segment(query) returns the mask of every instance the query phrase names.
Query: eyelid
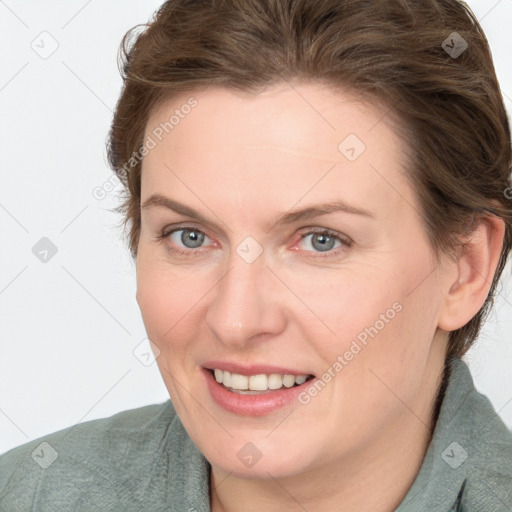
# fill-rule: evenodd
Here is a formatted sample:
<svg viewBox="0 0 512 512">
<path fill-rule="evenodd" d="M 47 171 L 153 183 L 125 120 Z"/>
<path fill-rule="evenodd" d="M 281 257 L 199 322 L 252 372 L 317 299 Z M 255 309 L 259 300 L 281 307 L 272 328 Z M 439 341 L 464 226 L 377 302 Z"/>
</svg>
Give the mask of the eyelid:
<svg viewBox="0 0 512 512">
<path fill-rule="evenodd" d="M 337 256 L 339 251 L 345 250 L 352 245 L 353 241 L 350 237 L 334 230 L 317 226 L 302 227 L 297 234 L 300 236 L 299 242 L 309 235 L 319 234 L 323 234 L 336 239 L 341 242 L 342 246 L 324 252 L 320 251 L 310 251 L 304 250 L 300 252 L 315 254 L 312 258 L 333 257 Z M 205 230 L 199 228 L 191 224 L 180 224 L 163 228 L 160 235 L 157 236 L 157 240 L 164 241 L 172 234 L 178 231 L 186 230 L 195 231 L 202 234 L 207 238 L 211 239 Z M 208 249 L 205 247 L 199 247 L 195 249 L 191 248 L 180 249 L 182 248 L 173 248 L 169 250 L 186 255 L 202 254 Z"/>
<path fill-rule="evenodd" d="M 353 242 L 351 238 L 339 232 L 328 228 L 314 227 L 307 227 L 309 228 L 304 228 L 299 232 L 300 238 L 299 242 L 311 235 L 325 235 L 331 238 L 333 238 L 339 241 L 341 245 L 338 247 L 325 251 L 314 251 L 302 250 L 301 252 L 312 254 L 311 258 L 336 258 L 340 256 L 340 253 L 345 251 L 350 248 Z"/>
<path fill-rule="evenodd" d="M 202 234 L 207 238 L 211 239 L 208 235 L 204 230 L 192 225 L 185 225 L 181 224 L 176 226 L 167 226 L 162 229 L 160 234 L 156 238 L 158 241 L 163 242 L 170 238 L 170 235 L 178 231 L 182 231 L 186 230 L 195 231 Z M 169 251 L 179 253 L 185 255 L 202 254 L 207 249 L 204 247 L 200 247 L 196 249 L 185 248 L 185 249 L 172 247 L 174 248 L 169 248 Z"/>
<path fill-rule="evenodd" d="M 332 229 L 315 226 L 307 227 L 303 228 L 298 232 L 302 236 L 306 236 L 309 234 L 326 234 L 333 237 L 337 238 L 341 241 L 347 244 L 352 244 L 353 240 L 348 236 L 342 233 Z"/>
</svg>

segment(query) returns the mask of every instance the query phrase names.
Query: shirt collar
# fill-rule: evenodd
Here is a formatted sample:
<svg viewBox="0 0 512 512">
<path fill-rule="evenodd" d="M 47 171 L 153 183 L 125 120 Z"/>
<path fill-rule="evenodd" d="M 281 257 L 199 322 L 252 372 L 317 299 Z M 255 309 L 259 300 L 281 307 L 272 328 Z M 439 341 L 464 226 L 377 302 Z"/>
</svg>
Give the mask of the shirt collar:
<svg viewBox="0 0 512 512">
<path fill-rule="evenodd" d="M 512 510 L 512 498 L 510 482 L 512 477 L 512 435 L 494 409 L 488 398 L 476 390 L 470 371 L 465 361 L 459 358 L 450 358 L 447 362 L 450 375 L 440 411 L 429 446 L 419 471 L 410 489 L 395 512 L 429 511 L 434 510 L 441 512 L 464 512 L 468 510 Z"/>
</svg>

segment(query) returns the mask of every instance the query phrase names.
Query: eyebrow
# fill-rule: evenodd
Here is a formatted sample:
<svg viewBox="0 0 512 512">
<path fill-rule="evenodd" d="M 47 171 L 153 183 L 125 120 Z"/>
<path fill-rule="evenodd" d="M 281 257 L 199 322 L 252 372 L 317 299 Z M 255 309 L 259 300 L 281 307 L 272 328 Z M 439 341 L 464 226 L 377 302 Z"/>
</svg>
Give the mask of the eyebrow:
<svg viewBox="0 0 512 512">
<path fill-rule="evenodd" d="M 309 220 L 324 215 L 339 211 L 354 215 L 359 215 L 371 218 L 375 218 L 374 214 L 368 210 L 351 205 L 341 199 L 317 205 L 312 205 L 302 209 L 284 212 L 277 217 L 272 226 L 280 224 L 290 224 Z M 192 208 L 182 203 L 159 194 L 153 194 L 142 204 L 141 209 L 147 209 L 153 207 L 161 207 L 169 209 L 175 212 L 194 219 L 204 224 L 210 224 L 210 221 L 201 214 Z"/>
</svg>

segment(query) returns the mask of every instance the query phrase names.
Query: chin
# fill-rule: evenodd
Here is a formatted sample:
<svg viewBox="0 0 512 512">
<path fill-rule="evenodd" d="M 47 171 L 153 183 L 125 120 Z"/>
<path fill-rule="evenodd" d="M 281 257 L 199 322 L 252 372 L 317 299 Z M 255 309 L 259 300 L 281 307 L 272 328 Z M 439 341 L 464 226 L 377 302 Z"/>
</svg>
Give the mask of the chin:
<svg viewBox="0 0 512 512">
<path fill-rule="evenodd" d="M 212 466 L 231 476 L 246 479 L 284 478 L 307 472 L 311 462 L 305 459 L 311 458 L 311 451 L 307 448 L 309 444 L 303 441 L 299 447 L 284 446 L 280 449 L 269 442 L 263 447 L 263 443 L 243 441 L 232 443 L 230 447 L 219 446 L 220 453 L 210 454 L 203 452 Z M 306 453 L 300 453 L 301 449 L 307 449 Z"/>
</svg>

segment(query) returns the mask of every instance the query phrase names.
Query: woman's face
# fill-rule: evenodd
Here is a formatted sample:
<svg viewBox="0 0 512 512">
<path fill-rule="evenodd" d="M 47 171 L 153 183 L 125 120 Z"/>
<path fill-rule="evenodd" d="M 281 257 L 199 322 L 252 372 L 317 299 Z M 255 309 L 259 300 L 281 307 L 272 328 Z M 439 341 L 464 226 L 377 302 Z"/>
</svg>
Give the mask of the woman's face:
<svg viewBox="0 0 512 512">
<path fill-rule="evenodd" d="M 137 297 L 149 338 L 158 348 L 157 363 L 174 405 L 190 437 L 215 468 L 246 478 L 284 477 L 311 471 L 323 465 L 358 460 L 368 464 L 370 450 L 384 449 L 386 440 L 397 439 L 403 429 L 426 432 L 433 394 L 443 364 L 445 336 L 436 326 L 449 283 L 431 253 L 417 201 L 404 175 L 405 157 L 398 138 L 386 123 L 385 112 L 316 84 L 283 84 L 251 96 L 216 87 L 171 98 L 150 116 L 145 135 L 147 150 L 142 169 L 141 228 L 137 260 Z M 253 394 L 234 392 L 215 380 L 213 369 L 235 387 L 267 388 Z M 328 213 L 314 211 L 335 203 L 339 207 Z M 300 375 L 315 377 L 298 386 L 301 381 Z"/>
</svg>

